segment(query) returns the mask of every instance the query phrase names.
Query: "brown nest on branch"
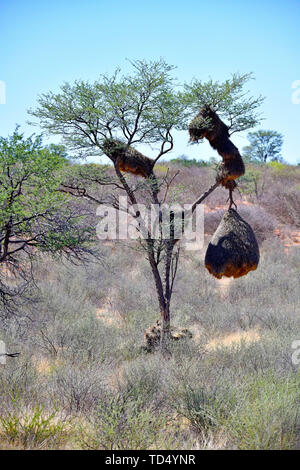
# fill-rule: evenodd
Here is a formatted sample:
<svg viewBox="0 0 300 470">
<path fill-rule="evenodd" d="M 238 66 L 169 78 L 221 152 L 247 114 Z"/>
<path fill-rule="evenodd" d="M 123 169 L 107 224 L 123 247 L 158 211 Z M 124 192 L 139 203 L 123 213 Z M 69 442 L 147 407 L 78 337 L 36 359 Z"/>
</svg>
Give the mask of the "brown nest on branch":
<svg viewBox="0 0 300 470">
<path fill-rule="evenodd" d="M 127 172 L 147 178 L 153 175 L 153 167 L 155 163 L 153 160 L 145 156 L 140 152 L 118 140 L 112 139 L 108 139 L 103 142 L 102 148 L 103 152 L 107 155 L 122 172 Z"/>
<path fill-rule="evenodd" d="M 224 215 L 207 248 L 205 259 L 205 266 L 212 275 L 219 279 L 223 276 L 237 278 L 246 275 L 248 272 L 257 268 L 259 261 L 259 247 L 254 233 L 250 225 L 233 209 L 229 209 Z"/>
<path fill-rule="evenodd" d="M 237 178 L 245 173 L 245 167 L 241 156 L 238 150 L 229 138 L 229 131 L 227 126 L 219 117 L 215 111 L 208 105 L 204 105 L 196 117 L 192 121 L 189 126 L 190 141 L 197 142 L 205 137 L 208 140 L 212 148 L 218 151 L 218 152 L 222 157 L 223 161 L 219 167 L 218 172 L 217 179 L 222 185 L 226 186 L 227 182 Z"/>
</svg>

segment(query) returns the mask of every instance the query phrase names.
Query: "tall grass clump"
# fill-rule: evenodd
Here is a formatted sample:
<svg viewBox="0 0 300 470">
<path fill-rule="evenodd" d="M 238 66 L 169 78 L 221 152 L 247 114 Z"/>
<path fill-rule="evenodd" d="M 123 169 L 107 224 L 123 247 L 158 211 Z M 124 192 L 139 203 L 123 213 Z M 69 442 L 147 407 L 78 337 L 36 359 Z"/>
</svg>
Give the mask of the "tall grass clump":
<svg viewBox="0 0 300 470">
<path fill-rule="evenodd" d="M 232 437 L 232 444 L 234 448 L 246 450 L 285 450 L 298 448 L 299 433 L 300 427 L 300 402 L 299 375 L 291 376 L 286 379 L 279 378 L 268 372 L 267 374 L 256 377 L 248 382 L 242 398 L 239 402 L 229 418 L 226 424 L 228 431 Z"/>
<path fill-rule="evenodd" d="M 58 410 L 52 411 L 46 411 L 43 406 L 38 404 L 31 408 L 25 408 L 21 403 L 18 396 L 12 398 L 12 409 L 4 411 L 2 411 L 0 418 L 0 439 L 2 448 L 31 449 L 51 449 L 61 447 L 67 439 L 67 424 L 59 418 Z"/>
<path fill-rule="evenodd" d="M 121 450 L 137 450 L 153 448 L 157 442 L 160 431 L 166 421 L 164 416 L 155 414 L 151 406 L 144 408 L 139 407 L 139 402 L 120 394 L 116 394 L 98 405 L 98 409 L 86 427 L 81 429 L 80 436 L 80 444 L 82 448 L 88 449 Z"/>
</svg>

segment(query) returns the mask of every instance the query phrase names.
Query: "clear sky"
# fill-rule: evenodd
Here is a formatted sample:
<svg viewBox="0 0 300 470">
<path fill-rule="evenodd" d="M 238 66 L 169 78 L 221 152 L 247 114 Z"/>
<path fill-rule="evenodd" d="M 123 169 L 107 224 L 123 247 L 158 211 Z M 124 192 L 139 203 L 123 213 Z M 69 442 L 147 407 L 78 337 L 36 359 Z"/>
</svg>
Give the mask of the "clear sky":
<svg viewBox="0 0 300 470">
<path fill-rule="evenodd" d="M 254 72 L 256 80 L 249 83 L 249 88 L 253 94 L 262 94 L 267 98 L 261 109 L 265 119 L 260 127 L 281 132 L 284 136 L 283 157 L 291 163 L 300 162 L 300 104 L 292 104 L 292 93 L 300 98 L 300 28 L 300 0 L 154 0 L 150 1 L 122 0 L 0 0 L 0 103 L 2 81 L 6 86 L 6 104 L 0 104 L 0 135 L 5 136 L 12 133 L 17 122 L 27 135 L 40 130 L 27 125 L 27 108 L 35 106 L 38 94 L 49 91 L 57 91 L 64 81 L 72 81 L 79 78 L 93 80 L 103 73 L 111 72 L 118 66 L 129 68 L 126 59 L 156 59 L 162 57 L 172 64 L 177 66 L 176 75 L 181 82 L 188 81 L 194 77 L 201 79 L 225 80 L 234 72 Z M 177 142 L 171 157 L 186 154 L 192 157 L 207 158 L 215 153 L 207 144 L 188 146 L 188 135 L 182 134 L 177 136 Z M 246 135 L 233 136 L 233 142 L 240 147 L 247 144 Z M 297 81 L 297 88 L 292 90 L 292 84 Z"/>
</svg>

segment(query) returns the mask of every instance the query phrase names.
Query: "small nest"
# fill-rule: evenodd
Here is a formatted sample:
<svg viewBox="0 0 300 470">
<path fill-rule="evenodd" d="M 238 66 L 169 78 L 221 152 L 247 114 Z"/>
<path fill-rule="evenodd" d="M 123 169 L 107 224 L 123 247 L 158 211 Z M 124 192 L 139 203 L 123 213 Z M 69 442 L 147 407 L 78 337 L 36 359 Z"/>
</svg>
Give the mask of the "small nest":
<svg viewBox="0 0 300 470">
<path fill-rule="evenodd" d="M 160 344 L 161 336 L 162 324 L 160 320 L 157 320 L 155 324 L 151 327 L 147 328 L 144 333 L 144 340 L 145 344 L 143 349 L 150 353 L 154 351 L 159 348 Z M 183 339 L 192 338 L 192 333 L 188 329 L 184 328 L 177 327 L 171 326 L 170 331 L 169 340 L 178 341 Z"/>
<path fill-rule="evenodd" d="M 219 279 L 223 276 L 237 278 L 246 275 L 248 272 L 256 269 L 259 262 L 259 247 L 254 233 L 250 225 L 233 209 L 229 209 L 224 215 L 207 248 L 205 259 L 205 266 L 212 275 Z"/>
<path fill-rule="evenodd" d="M 133 174 L 137 176 L 142 176 L 146 178 L 153 175 L 153 171 L 154 161 L 142 154 L 142 153 L 118 140 L 112 139 L 106 139 L 103 144 L 102 147 L 103 152 L 117 165 L 120 171 L 124 172 L 128 172 Z"/>
</svg>

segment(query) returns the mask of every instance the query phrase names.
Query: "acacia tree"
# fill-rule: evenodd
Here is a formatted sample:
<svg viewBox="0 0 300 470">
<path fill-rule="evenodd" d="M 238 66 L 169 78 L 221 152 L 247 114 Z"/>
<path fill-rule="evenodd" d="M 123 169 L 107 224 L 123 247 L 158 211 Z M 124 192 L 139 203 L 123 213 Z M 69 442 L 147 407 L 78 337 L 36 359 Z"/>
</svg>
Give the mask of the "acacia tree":
<svg viewBox="0 0 300 470">
<path fill-rule="evenodd" d="M 172 75 L 173 67 L 161 60 L 153 62 L 136 61 L 132 63 L 133 73 L 121 77 L 119 69 L 111 76 L 104 75 L 94 83 L 77 81 L 73 84 L 64 83 L 59 94 L 51 93 L 42 94 L 38 100 L 38 108 L 29 111 L 31 115 L 37 117 L 42 128 L 51 134 L 58 134 L 62 136 L 64 144 L 79 157 L 104 154 L 112 160 L 114 167 L 114 176 L 107 170 L 95 170 L 90 166 L 69 177 L 61 189 L 78 197 L 84 197 L 100 204 L 109 204 L 122 212 L 117 196 L 124 193 L 128 198 L 128 205 L 125 210 L 134 217 L 139 218 L 140 228 L 144 235 L 140 243 L 146 254 L 154 279 L 162 322 L 161 346 L 164 351 L 170 327 L 170 305 L 179 258 L 180 244 L 175 235 L 175 218 L 171 217 L 168 223 L 168 237 L 163 229 L 163 221 L 159 214 L 158 221 L 160 237 L 154 239 L 136 208 L 139 203 L 163 205 L 173 179 L 167 176 L 159 181 L 154 174 L 142 180 L 122 173 L 116 160 L 108 150 L 107 142 L 118 142 L 124 155 L 140 144 L 147 144 L 157 149 L 153 165 L 163 156 L 172 150 L 174 130 L 186 129 L 190 119 L 203 103 L 207 101 L 229 118 L 233 131 L 244 130 L 253 126 L 258 120 L 255 111 L 262 99 L 245 98 L 245 94 L 241 92 L 244 83 L 249 79 L 249 75 L 235 76 L 223 84 L 195 82 L 180 90 Z M 192 213 L 205 197 L 219 185 L 216 181 L 206 193 L 198 198 L 192 206 Z M 102 188 L 100 195 L 90 189 L 96 185 Z"/>
<path fill-rule="evenodd" d="M 280 155 L 283 143 L 283 135 L 275 131 L 267 130 L 259 130 L 248 134 L 249 146 L 244 147 L 243 151 L 246 158 L 253 161 L 257 161 L 262 163 L 266 163 L 267 159 L 272 161 L 276 161 L 280 160 L 281 156 Z"/>
<path fill-rule="evenodd" d="M 83 221 L 85 211 L 74 209 L 70 203 L 70 198 L 58 191 L 60 184 L 60 178 L 59 173 L 65 163 L 65 159 L 60 149 L 56 148 L 54 152 L 42 146 L 41 136 L 25 138 L 17 128 L 11 137 L 5 138 L 0 138 L 0 309 L 8 314 L 14 306 L 14 300 L 20 299 L 21 295 L 32 279 L 32 272 L 31 263 L 36 254 L 41 252 L 55 254 L 61 253 L 70 258 L 82 259 L 90 250 L 89 243 L 93 234 Z"/>
<path fill-rule="evenodd" d="M 255 126 L 261 119 L 258 109 L 264 100 L 263 96 L 254 97 L 250 95 L 248 91 L 245 91 L 245 86 L 248 81 L 254 79 L 253 74 L 249 73 L 244 74 L 236 73 L 223 82 L 215 81 L 211 79 L 205 82 L 194 78 L 190 84 L 185 84 L 182 98 L 191 114 L 196 114 L 201 106 L 208 105 L 224 119 L 228 128 L 229 135 L 247 130 Z"/>
</svg>

